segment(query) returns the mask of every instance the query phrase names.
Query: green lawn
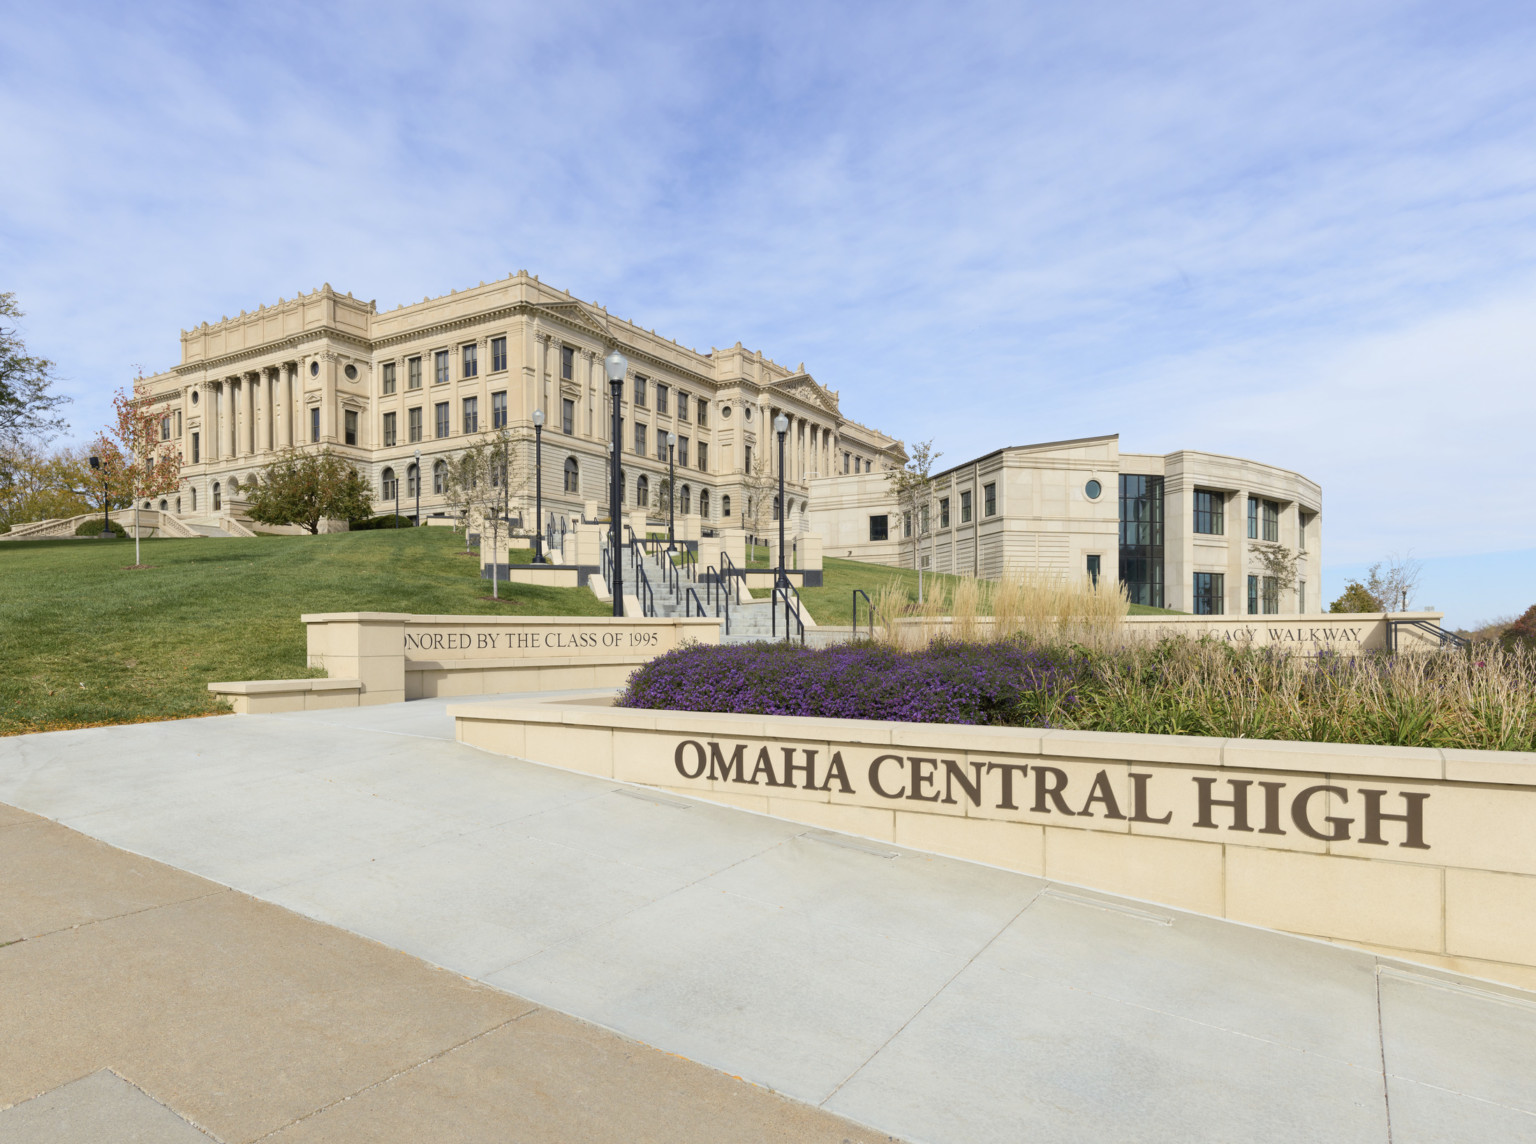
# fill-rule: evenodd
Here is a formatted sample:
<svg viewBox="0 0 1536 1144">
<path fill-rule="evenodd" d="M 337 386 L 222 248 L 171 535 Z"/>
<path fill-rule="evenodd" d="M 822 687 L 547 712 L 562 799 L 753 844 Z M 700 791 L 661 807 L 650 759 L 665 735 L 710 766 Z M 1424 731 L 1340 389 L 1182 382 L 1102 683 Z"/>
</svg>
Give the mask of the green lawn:
<svg viewBox="0 0 1536 1144">
<path fill-rule="evenodd" d="M 127 571 L 134 558 L 132 541 L 68 540 L 0 543 L 0 734 L 211 714 L 222 709 L 205 689 L 209 681 L 300 677 L 319 674 L 306 668 L 306 636 L 300 613 L 338 611 L 542 615 L 607 615 L 611 609 L 588 590 L 500 584 L 500 602 L 489 599 L 490 582 L 481 579 L 478 555 L 465 556 L 462 536 L 451 529 L 425 528 L 297 537 L 143 541 L 144 571 Z"/>
</svg>

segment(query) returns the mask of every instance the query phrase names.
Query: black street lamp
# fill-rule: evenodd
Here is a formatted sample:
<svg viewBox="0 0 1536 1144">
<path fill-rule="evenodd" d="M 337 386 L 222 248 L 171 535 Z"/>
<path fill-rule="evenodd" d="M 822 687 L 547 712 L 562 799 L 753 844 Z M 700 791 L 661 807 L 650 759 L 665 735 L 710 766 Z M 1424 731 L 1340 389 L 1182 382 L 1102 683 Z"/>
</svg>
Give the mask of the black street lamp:
<svg viewBox="0 0 1536 1144">
<path fill-rule="evenodd" d="M 668 448 L 669 470 L 668 501 L 669 516 L 668 527 L 668 551 L 670 555 L 674 547 L 676 486 L 675 477 L 675 449 L 677 437 L 675 433 L 669 431 L 666 438 Z"/>
<path fill-rule="evenodd" d="M 419 449 L 414 453 L 415 483 L 415 516 L 414 523 L 418 528 L 421 524 L 420 504 L 422 480 L 421 461 L 421 453 Z"/>
<path fill-rule="evenodd" d="M 623 610 L 620 508 L 622 495 L 621 456 L 621 422 L 620 407 L 623 383 L 627 373 L 628 361 L 618 350 L 614 349 L 604 360 L 605 371 L 610 384 L 612 413 L 610 481 L 610 546 L 612 582 L 609 586 L 612 596 L 614 617 L 623 617 Z"/>
<path fill-rule="evenodd" d="M 103 528 L 100 538 L 110 538 L 114 535 L 110 527 L 109 514 L 109 488 L 105 472 L 102 468 L 99 457 L 92 454 L 89 459 L 89 465 L 92 470 L 101 472 L 101 479 L 103 486 Z"/>
<path fill-rule="evenodd" d="M 392 481 L 394 494 L 395 508 L 395 513 L 394 528 L 398 531 L 399 523 L 399 487 L 398 476 Z"/>
<path fill-rule="evenodd" d="M 789 424 L 786 416 L 781 413 L 775 418 L 774 426 L 778 439 L 778 503 L 779 543 L 776 582 L 781 589 L 787 587 L 788 582 L 785 573 L 785 519 L 786 515 L 785 488 L 785 441 Z M 789 641 L 789 595 L 785 590 L 785 640 Z"/>
<path fill-rule="evenodd" d="M 542 430 L 545 420 L 545 413 L 537 408 L 532 415 L 536 438 L 536 475 L 535 554 L 531 563 L 541 565 L 546 563 L 543 553 L 542 482 Z"/>
</svg>

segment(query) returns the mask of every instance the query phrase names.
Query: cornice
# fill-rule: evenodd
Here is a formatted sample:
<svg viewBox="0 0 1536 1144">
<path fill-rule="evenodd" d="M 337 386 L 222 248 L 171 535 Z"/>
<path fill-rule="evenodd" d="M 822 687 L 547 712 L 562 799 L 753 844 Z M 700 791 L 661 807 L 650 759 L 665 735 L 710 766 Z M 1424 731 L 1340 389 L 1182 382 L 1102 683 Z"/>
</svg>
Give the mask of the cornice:
<svg viewBox="0 0 1536 1144">
<path fill-rule="evenodd" d="M 333 327 L 328 326 L 298 333 L 252 347 L 196 362 L 186 363 L 176 366 L 171 372 L 179 377 L 203 371 L 218 371 L 241 362 L 266 357 L 285 350 L 296 350 L 302 346 L 319 340 L 330 339 L 358 347 L 368 354 L 372 352 L 370 344 L 367 340 Z"/>
</svg>

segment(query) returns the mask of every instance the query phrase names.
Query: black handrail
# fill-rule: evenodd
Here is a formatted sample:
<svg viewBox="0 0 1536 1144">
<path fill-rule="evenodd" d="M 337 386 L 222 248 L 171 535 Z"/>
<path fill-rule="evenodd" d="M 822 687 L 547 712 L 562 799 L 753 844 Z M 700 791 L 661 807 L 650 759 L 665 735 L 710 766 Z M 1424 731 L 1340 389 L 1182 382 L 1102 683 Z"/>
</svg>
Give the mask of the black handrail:
<svg viewBox="0 0 1536 1144">
<path fill-rule="evenodd" d="M 636 578 L 637 596 L 640 600 L 643 617 L 654 618 L 656 614 L 654 594 L 645 571 L 643 564 L 636 564 Z"/>
<path fill-rule="evenodd" d="M 1403 627 L 1411 627 L 1422 631 L 1436 638 L 1441 648 L 1451 647 L 1462 650 L 1470 646 L 1469 640 L 1426 620 L 1392 620 L 1387 620 L 1386 641 L 1388 649 L 1394 652 L 1398 650 L 1398 630 Z"/>
<path fill-rule="evenodd" d="M 724 634 L 729 635 L 731 628 L 730 613 L 731 599 L 726 587 L 726 581 L 713 565 L 705 570 L 704 581 L 707 599 L 714 608 L 717 619 L 723 612 L 724 622 Z"/>
<path fill-rule="evenodd" d="M 858 598 L 862 596 L 866 604 L 869 623 L 870 640 L 873 640 L 873 610 L 872 603 L 866 592 L 861 589 L 853 588 L 852 593 L 852 605 L 853 613 L 852 634 L 856 639 L 857 633 L 857 622 Z"/>
<path fill-rule="evenodd" d="M 693 618 L 695 605 L 698 610 L 697 614 L 701 618 L 706 618 L 707 614 L 703 603 L 698 596 L 696 590 L 690 587 L 686 589 L 686 593 L 684 597 L 685 613 L 685 618 Z"/>
<path fill-rule="evenodd" d="M 772 597 L 772 606 L 773 638 L 777 639 L 777 606 L 781 595 L 785 603 L 786 626 L 786 641 L 793 638 L 794 630 L 790 625 L 791 618 L 798 627 L 798 632 L 802 645 L 806 643 L 805 627 L 799 612 L 801 603 L 798 591 L 786 579 L 775 585 Z M 791 610 L 791 596 L 795 607 Z"/>
</svg>

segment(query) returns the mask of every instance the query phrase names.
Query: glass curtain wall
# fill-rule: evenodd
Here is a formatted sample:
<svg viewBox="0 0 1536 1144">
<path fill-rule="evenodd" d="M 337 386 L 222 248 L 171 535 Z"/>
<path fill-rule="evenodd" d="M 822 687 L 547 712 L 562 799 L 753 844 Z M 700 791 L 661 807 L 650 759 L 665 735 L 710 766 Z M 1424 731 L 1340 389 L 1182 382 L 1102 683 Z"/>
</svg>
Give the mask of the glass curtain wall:
<svg viewBox="0 0 1536 1144">
<path fill-rule="evenodd" d="M 1122 475 L 1119 479 L 1119 561 L 1120 579 L 1125 586 L 1131 603 L 1164 608 L 1164 479 L 1160 476 Z"/>
</svg>

